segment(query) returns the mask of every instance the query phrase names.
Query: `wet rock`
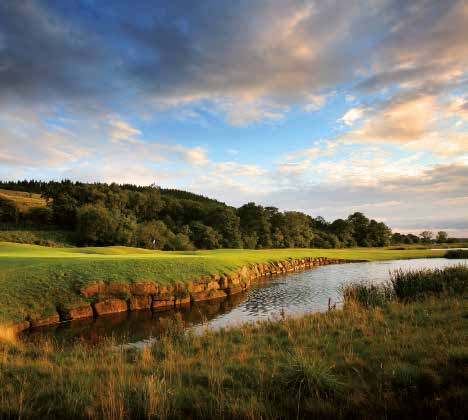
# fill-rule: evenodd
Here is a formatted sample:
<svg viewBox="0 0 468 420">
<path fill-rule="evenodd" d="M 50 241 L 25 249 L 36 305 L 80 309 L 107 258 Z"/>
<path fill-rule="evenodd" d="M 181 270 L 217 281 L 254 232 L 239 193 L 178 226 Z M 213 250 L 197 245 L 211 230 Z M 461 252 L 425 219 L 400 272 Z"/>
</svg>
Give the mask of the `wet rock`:
<svg viewBox="0 0 468 420">
<path fill-rule="evenodd" d="M 62 319 L 66 321 L 71 320 L 79 319 L 93 316 L 93 311 L 91 305 L 88 303 L 84 303 L 79 305 L 66 305 L 60 308 L 60 315 Z"/>
<path fill-rule="evenodd" d="M 104 293 L 106 290 L 106 284 L 101 280 L 99 281 L 94 283 L 86 286 L 80 289 L 80 293 L 84 296 L 88 298 L 100 293 Z"/>
<path fill-rule="evenodd" d="M 223 289 L 227 288 L 229 284 L 229 280 L 228 276 L 222 276 L 220 280 L 219 281 L 220 288 Z"/>
<path fill-rule="evenodd" d="M 190 296 L 185 296 L 181 297 L 176 297 L 175 300 L 175 305 L 177 306 L 190 304 L 191 298 Z"/>
<path fill-rule="evenodd" d="M 128 310 L 127 302 L 125 300 L 114 298 L 110 298 L 103 301 L 94 304 L 94 309 L 97 315 L 100 316 L 108 314 L 115 313 L 123 312 Z"/>
<path fill-rule="evenodd" d="M 152 304 L 152 300 L 151 296 L 147 295 L 149 296 L 135 296 L 129 299 L 128 304 L 129 302 L 129 308 L 131 311 L 145 309 L 150 309 Z"/>
<path fill-rule="evenodd" d="M 242 286 L 235 286 L 231 287 L 228 287 L 226 290 L 227 294 L 230 295 L 231 295 L 235 294 L 240 293 L 244 290 Z"/>
<path fill-rule="evenodd" d="M 38 317 L 34 316 L 30 317 L 29 321 L 32 328 L 37 327 L 55 324 L 60 322 L 60 318 L 58 313 L 57 313 L 47 316 Z"/>
<path fill-rule="evenodd" d="M 207 291 L 192 295 L 192 300 L 196 302 L 215 299 L 224 298 L 227 296 L 226 292 L 225 292 L 221 290 L 210 290 L 208 291 Z"/>
<path fill-rule="evenodd" d="M 175 303 L 175 297 L 173 296 L 169 296 L 165 298 L 155 297 L 153 298 L 152 307 L 154 311 L 166 310 L 171 308 L 174 307 Z"/>
</svg>

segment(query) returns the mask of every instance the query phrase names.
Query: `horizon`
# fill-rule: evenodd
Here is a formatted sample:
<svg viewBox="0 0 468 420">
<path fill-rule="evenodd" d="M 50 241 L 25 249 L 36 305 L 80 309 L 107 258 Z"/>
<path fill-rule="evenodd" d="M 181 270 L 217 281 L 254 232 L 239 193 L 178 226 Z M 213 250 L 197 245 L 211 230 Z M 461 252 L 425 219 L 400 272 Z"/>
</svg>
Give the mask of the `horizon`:
<svg viewBox="0 0 468 420">
<path fill-rule="evenodd" d="M 30 179 L 128 183 L 178 189 L 204 195 L 236 207 L 249 202 L 331 219 L 344 218 L 357 211 L 387 224 L 395 232 L 418 234 L 421 230 L 446 231 L 452 237 L 468 237 L 468 36 L 468 4 L 462 0 L 403 3 L 395 1 L 330 3 L 293 0 L 224 3 L 215 1 L 194 2 L 184 1 L 99 2 L 83 0 L 65 4 L 59 1 L 4 1 L 0 5 L 0 180 Z"/>
</svg>

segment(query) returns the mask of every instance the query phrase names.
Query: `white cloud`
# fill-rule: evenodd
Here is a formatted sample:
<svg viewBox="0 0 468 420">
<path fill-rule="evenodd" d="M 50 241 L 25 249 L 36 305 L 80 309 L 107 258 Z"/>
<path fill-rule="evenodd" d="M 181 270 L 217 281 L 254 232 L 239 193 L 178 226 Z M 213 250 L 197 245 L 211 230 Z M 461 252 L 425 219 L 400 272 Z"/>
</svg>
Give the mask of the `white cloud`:
<svg viewBox="0 0 468 420">
<path fill-rule="evenodd" d="M 352 125 L 358 120 L 361 118 L 365 110 L 362 108 L 351 108 L 338 120 L 346 124 L 347 125 Z"/>
<path fill-rule="evenodd" d="M 113 140 L 120 141 L 125 141 L 131 143 L 137 143 L 142 142 L 134 137 L 142 134 L 141 131 L 131 126 L 123 121 L 113 119 L 109 121 L 110 129 L 110 136 Z"/>
</svg>

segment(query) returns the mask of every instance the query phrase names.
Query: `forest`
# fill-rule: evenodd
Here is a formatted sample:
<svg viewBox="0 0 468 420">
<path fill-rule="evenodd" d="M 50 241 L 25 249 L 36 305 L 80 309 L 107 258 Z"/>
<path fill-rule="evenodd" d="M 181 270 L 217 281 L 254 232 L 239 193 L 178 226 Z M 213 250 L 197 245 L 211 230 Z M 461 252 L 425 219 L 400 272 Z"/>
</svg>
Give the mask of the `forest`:
<svg viewBox="0 0 468 420">
<path fill-rule="evenodd" d="M 43 229 L 60 229 L 72 232 L 73 243 L 82 246 L 96 245 L 100 246 L 115 245 L 135 246 L 160 250 L 178 250 L 236 248 L 256 249 L 277 248 L 310 248 L 380 247 L 395 244 L 410 244 L 431 241 L 430 231 L 420 235 L 393 233 L 385 223 L 370 219 L 360 212 L 356 212 L 343 219 L 339 219 L 329 222 L 320 216 L 313 217 L 298 211 L 281 211 L 275 207 L 265 207 L 251 202 L 236 208 L 198 194 L 172 189 L 164 189 L 155 185 L 147 186 L 73 182 L 68 180 L 48 181 L 25 180 L 12 182 L 0 182 L 0 189 L 39 194 L 45 199 L 45 205 L 22 207 L 14 201 L 0 196 L 0 222 L 4 226 Z"/>
</svg>

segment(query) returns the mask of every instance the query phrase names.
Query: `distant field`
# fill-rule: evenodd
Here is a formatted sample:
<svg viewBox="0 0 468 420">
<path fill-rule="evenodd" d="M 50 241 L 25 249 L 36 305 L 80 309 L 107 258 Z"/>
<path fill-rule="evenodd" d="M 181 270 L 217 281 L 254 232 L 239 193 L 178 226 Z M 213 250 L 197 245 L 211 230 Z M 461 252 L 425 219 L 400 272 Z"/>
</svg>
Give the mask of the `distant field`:
<svg viewBox="0 0 468 420">
<path fill-rule="evenodd" d="M 208 274 L 227 272 L 231 272 L 247 263 L 258 263 L 310 256 L 372 261 L 379 260 L 418 258 L 443 256 L 444 251 L 417 250 L 392 250 L 377 248 L 333 249 L 294 249 L 246 250 L 178 251 L 168 252 L 125 247 L 53 248 L 4 242 L 0 243 L 0 322 L 23 318 L 29 314 L 46 314 L 55 310 L 59 304 L 76 302 L 80 297 L 78 293 L 80 287 L 98 280 L 109 282 L 130 283 L 137 281 L 148 281 L 162 284 L 172 282 L 187 282 Z"/>
<path fill-rule="evenodd" d="M 0 189 L 0 198 L 9 199 L 15 201 L 18 205 L 20 207 L 24 209 L 30 207 L 44 207 L 47 205 L 47 201 L 38 194 L 18 191 L 10 190 Z"/>
</svg>

